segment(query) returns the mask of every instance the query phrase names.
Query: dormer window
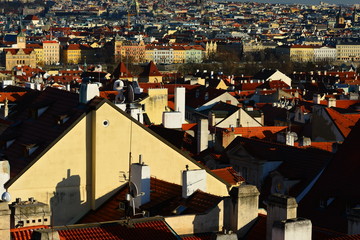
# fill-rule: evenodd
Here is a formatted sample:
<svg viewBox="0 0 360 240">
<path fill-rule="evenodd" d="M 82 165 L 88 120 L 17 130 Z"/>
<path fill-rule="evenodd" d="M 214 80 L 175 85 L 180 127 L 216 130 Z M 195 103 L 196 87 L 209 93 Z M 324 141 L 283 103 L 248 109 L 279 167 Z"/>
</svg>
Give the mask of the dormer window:
<svg viewBox="0 0 360 240">
<path fill-rule="evenodd" d="M 28 157 L 32 155 L 38 148 L 39 146 L 36 144 L 24 144 L 25 150 L 25 156 Z"/>
<path fill-rule="evenodd" d="M 67 114 L 65 114 L 57 116 L 57 120 L 55 121 L 57 121 L 57 125 L 61 125 L 67 122 L 70 118 Z"/>
<path fill-rule="evenodd" d="M 206 92 L 204 98 L 206 100 L 210 99 L 209 98 L 209 94 L 210 93 Z"/>
<path fill-rule="evenodd" d="M 11 140 L 6 141 L 5 146 L 7 148 L 9 148 L 15 141 L 15 139 L 11 139 Z"/>
</svg>

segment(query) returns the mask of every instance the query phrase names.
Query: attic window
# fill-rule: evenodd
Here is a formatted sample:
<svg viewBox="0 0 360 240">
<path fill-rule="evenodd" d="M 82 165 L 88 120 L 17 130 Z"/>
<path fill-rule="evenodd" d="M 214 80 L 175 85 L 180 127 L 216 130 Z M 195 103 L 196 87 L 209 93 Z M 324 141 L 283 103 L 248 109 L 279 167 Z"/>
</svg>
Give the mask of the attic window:
<svg viewBox="0 0 360 240">
<path fill-rule="evenodd" d="M 24 144 L 25 148 L 25 156 L 30 156 L 37 150 L 39 146 L 36 144 Z"/>
<path fill-rule="evenodd" d="M 48 108 L 48 106 L 40 108 L 37 110 L 37 117 L 40 117 Z"/>
<path fill-rule="evenodd" d="M 325 208 L 329 206 L 334 200 L 335 198 L 333 197 L 332 197 L 325 199 L 321 199 L 320 202 L 320 208 Z"/>
<path fill-rule="evenodd" d="M 210 99 L 209 98 L 209 96 L 208 92 L 206 92 L 204 98 L 206 100 Z"/>
<path fill-rule="evenodd" d="M 59 115 L 57 118 L 57 124 L 60 125 L 61 125 L 68 121 L 70 117 L 68 115 L 64 114 L 65 115 Z"/>
<path fill-rule="evenodd" d="M 186 206 L 180 205 L 173 211 L 174 214 L 179 215 L 183 213 L 187 208 Z"/>
<path fill-rule="evenodd" d="M 6 142 L 5 144 L 6 148 L 8 148 L 12 145 L 11 144 L 15 142 L 15 139 L 12 139 L 7 141 Z"/>
</svg>

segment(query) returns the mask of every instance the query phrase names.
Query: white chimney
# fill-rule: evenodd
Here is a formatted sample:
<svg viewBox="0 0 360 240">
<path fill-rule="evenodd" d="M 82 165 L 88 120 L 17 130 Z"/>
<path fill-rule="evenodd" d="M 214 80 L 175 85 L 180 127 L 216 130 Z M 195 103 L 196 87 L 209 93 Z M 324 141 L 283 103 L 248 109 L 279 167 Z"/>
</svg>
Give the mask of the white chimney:
<svg viewBox="0 0 360 240">
<path fill-rule="evenodd" d="M 176 88 L 175 89 L 175 111 L 177 111 L 181 113 L 181 120 L 183 124 L 185 121 L 185 88 L 183 87 L 178 87 Z"/>
<path fill-rule="evenodd" d="M 336 99 L 334 98 L 329 98 L 328 101 L 328 105 L 329 109 L 331 107 L 336 107 Z"/>
<path fill-rule="evenodd" d="M 7 160 L 4 160 L 0 161 L 0 196 L 5 192 L 6 192 L 4 185 L 10 178 L 10 166 L 8 161 Z"/>
<path fill-rule="evenodd" d="M 79 102 L 82 103 L 86 104 L 87 103 L 95 97 L 100 95 L 99 89 L 97 84 L 95 83 L 82 83 L 80 86 L 79 98 Z"/>
<path fill-rule="evenodd" d="M 199 170 L 189 170 L 183 171 L 182 176 L 183 183 L 182 186 L 182 198 L 186 198 L 193 194 L 198 189 L 205 192 L 206 190 L 206 170 L 202 169 L 197 169 Z"/>
<path fill-rule="evenodd" d="M 312 234 L 312 225 L 310 220 L 302 218 L 295 218 L 293 219 L 289 219 L 275 222 L 272 229 L 272 239 L 281 240 L 311 240 Z"/>
<path fill-rule="evenodd" d="M 136 185 L 138 192 L 138 196 L 135 196 L 134 202 L 135 204 L 136 209 L 137 208 L 146 203 L 150 202 L 150 167 L 147 165 L 143 164 L 143 162 L 138 163 L 134 164 L 131 165 L 131 177 L 130 179 L 133 184 Z M 140 154 L 140 157 L 139 155 L 140 161 L 142 161 L 141 156 Z"/>
<path fill-rule="evenodd" d="M 273 240 L 271 239 L 278 240 L 273 238 L 272 237 L 272 230 L 274 222 L 288 219 L 297 217 L 297 205 L 298 207 L 296 200 L 292 197 L 279 194 L 274 194 L 269 197 L 269 198 L 267 202 L 267 222 L 266 239 L 269 240 Z"/>
<path fill-rule="evenodd" d="M 197 152 L 199 153 L 207 149 L 208 147 L 208 132 L 209 134 L 208 125 L 208 119 L 201 119 L 198 121 L 197 138 Z"/>
<path fill-rule="evenodd" d="M 176 129 L 182 128 L 182 113 L 178 112 L 163 112 L 162 121 L 163 125 L 165 128 Z"/>
</svg>

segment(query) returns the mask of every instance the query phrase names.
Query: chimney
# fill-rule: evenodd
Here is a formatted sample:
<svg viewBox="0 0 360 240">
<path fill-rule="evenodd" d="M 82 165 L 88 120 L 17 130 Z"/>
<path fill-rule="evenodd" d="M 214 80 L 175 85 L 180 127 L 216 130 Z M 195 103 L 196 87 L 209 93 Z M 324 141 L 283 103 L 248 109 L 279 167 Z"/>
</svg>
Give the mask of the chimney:
<svg viewBox="0 0 360 240">
<path fill-rule="evenodd" d="M 8 161 L 6 160 L 1 160 L 0 163 L 0 196 L 5 192 L 6 192 L 4 185 L 10 178 L 10 166 Z"/>
<path fill-rule="evenodd" d="M 11 214 L 9 207 L 8 202 L 0 201 L 0 239 L 10 239 L 10 212 Z"/>
<path fill-rule="evenodd" d="M 131 166 L 131 182 L 135 184 L 138 189 L 138 195 L 141 195 L 139 196 L 135 196 L 134 203 L 136 208 L 137 208 L 144 204 L 149 202 L 150 200 L 150 167 L 142 162 L 142 158 L 140 154 L 139 159 L 139 163 L 133 164 Z"/>
<path fill-rule="evenodd" d="M 242 185 L 233 187 L 230 193 L 231 198 L 227 199 L 225 207 L 225 213 L 228 217 L 226 218 L 224 223 L 225 227 L 237 233 L 238 237 L 241 238 L 245 235 L 252 226 L 256 220 L 258 216 L 259 192 L 256 186 L 243 184 Z"/>
<path fill-rule="evenodd" d="M 23 227 L 27 227 L 41 225 L 51 225 L 51 212 L 50 208 L 48 204 L 42 203 L 37 201 L 33 198 L 29 198 L 28 201 L 23 201 L 19 198 L 17 198 L 16 201 L 11 204 L 10 207 L 11 212 L 10 225 L 11 228 Z M 28 214 L 24 214 L 24 212 L 27 213 Z"/>
<path fill-rule="evenodd" d="M 181 120 L 183 124 L 185 121 L 185 88 L 183 87 L 178 87 L 176 88 L 175 89 L 175 111 L 177 111 L 181 113 Z"/>
<path fill-rule="evenodd" d="M 356 234 L 360 234 L 360 207 L 355 207 L 357 208 L 352 208 L 349 213 L 347 217 L 348 221 L 348 233 L 349 235 Z"/>
<path fill-rule="evenodd" d="M 297 216 L 297 204 L 295 198 L 292 197 L 279 194 L 274 194 L 270 196 L 269 197 L 267 204 L 267 220 L 266 239 L 268 240 L 272 240 L 272 230 L 274 222 L 277 221 L 285 220 L 298 217 Z"/>
<path fill-rule="evenodd" d="M 328 101 L 328 105 L 329 109 L 331 107 L 336 107 L 336 99 L 334 98 L 329 98 Z"/>
<path fill-rule="evenodd" d="M 286 145 L 293 146 L 294 146 L 295 141 L 295 137 L 293 132 L 286 132 Z"/>
<path fill-rule="evenodd" d="M 188 170 L 188 169 L 182 172 L 182 196 L 183 198 L 187 198 L 191 195 L 197 190 L 206 191 L 206 170 L 202 169 L 192 170 Z"/>
<path fill-rule="evenodd" d="M 97 84 L 88 82 L 83 82 L 80 86 L 79 98 L 79 102 L 85 104 L 87 103 L 95 97 L 100 95 L 99 89 Z"/>
<path fill-rule="evenodd" d="M 313 97 L 313 103 L 316 104 L 320 104 L 320 98 L 321 100 L 320 94 L 314 94 Z"/>
<path fill-rule="evenodd" d="M 174 129 L 178 129 L 182 128 L 182 114 L 179 112 L 163 112 L 162 121 L 163 126 L 166 128 Z"/>
<path fill-rule="evenodd" d="M 312 225 L 310 220 L 302 218 L 292 218 L 294 219 L 289 219 L 280 221 L 276 221 L 273 226 L 272 233 L 272 239 L 281 240 L 311 240 L 312 234 Z"/>
<path fill-rule="evenodd" d="M 208 148 L 208 134 L 209 130 L 208 129 L 208 119 L 201 119 L 198 121 L 197 136 L 197 152 L 199 153 Z"/>
</svg>

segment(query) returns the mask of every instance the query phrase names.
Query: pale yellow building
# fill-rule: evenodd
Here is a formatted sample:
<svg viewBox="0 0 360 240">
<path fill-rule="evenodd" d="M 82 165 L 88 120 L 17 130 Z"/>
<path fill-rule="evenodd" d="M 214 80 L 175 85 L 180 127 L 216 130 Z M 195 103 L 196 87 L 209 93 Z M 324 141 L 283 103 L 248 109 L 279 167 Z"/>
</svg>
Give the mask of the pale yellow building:
<svg viewBox="0 0 360 240">
<path fill-rule="evenodd" d="M 337 60 L 344 61 L 360 61 L 360 43 L 342 43 L 336 45 L 337 56 Z"/>
<path fill-rule="evenodd" d="M 10 164 L 10 180 L 6 181 L 5 188 L 11 195 L 13 199 L 19 198 L 26 199 L 32 197 L 41 202 L 49 204 L 53 212 L 53 225 L 71 224 L 77 221 L 92 209 L 96 209 L 110 197 L 116 191 L 126 183 L 129 176 L 129 163 L 139 162 L 140 155 L 143 162 L 150 167 L 151 175 L 163 180 L 182 185 L 182 172 L 188 169 L 192 170 L 201 169 L 201 165 L 184 153 L 143 126 L 107 100 L 99 98 L 92 99 L 87 103 L 78 104 L 78 94 L 51 88 L 46 88 L 34 102 L 30 109 L 25 110 L 31 113 L 32 123 L 17 126 L 17 130 L 25 134 L 14 138 L 9 137 L 5 142 L 7 158 Z M 227 196 L 230 185 L 213 174 L 210 170 L 206 170 L 206 192 L 221 196 Z M 26 135 L 28 127 L 35 129 L 41 134 L 30 132 Z M 47 124 L 38 120 L 49 119 Z"/>
<path fill-rule="evenodd" d="M 6 70 L 12 70 L 13 67 L 20 65 L 27 65 L 31 67 L 36 67 L 36 54 L 34 50 L 32 49 L 25 48 L 21 49 L 5 49 L 6 66 Z"/>
<path fill-rule="evenodd" d="M 53 41 L 43 41 L 43 52 L 44 64 L 47 65 L 55 64 L 60 62 L 60 45 L 58 41 Z"/>
<path fill-rule="evenodd" d="M 314 59 L 314 47 L 312 46 L 298 45 L 294 45 L 290 47 L 290 57 L 291 61 L 298 62 L 306 62 L 313 61 Z"/>
</svg>

